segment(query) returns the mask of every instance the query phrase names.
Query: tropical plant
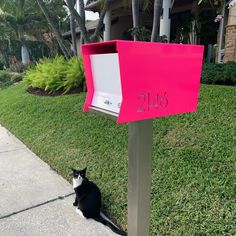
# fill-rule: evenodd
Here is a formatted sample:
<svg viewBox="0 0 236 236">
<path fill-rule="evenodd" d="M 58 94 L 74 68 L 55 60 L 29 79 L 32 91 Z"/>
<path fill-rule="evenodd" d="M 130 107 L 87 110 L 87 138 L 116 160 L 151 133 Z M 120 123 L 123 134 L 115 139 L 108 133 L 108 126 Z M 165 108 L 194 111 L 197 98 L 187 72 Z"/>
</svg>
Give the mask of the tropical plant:
<svg viewBox="0 0 236 236">
<path fill-rule="evenodd" d="M 48 23 L 50 26 L 56 38 L 62 52 L 66 59 L 69 59 L 70 57 L 70 51 L 67 47 L 61 34 L 56 24 L 55 23 L 53 18 L 52 18 L 48 8 L 43 0 L 36 0 L 41 10 L 46 18 Z"/>
<path fill-rule="evenodd" d="M 140 31 L 135 29 L 139 29 L 140 28 L 139 21 L 139 13 L 141 5 L 142 3 L 142 7 L 144 10 L 147 9 L 150 3 L 150 1 L 146 0 L 141 1 L 137 0 L 132 0 L 132 13 L 133 19 L 134 41 L 138 40 L 138 35 Z M 161 12 L 163 0 L 154 0 L 153 9 L 154 14 L 153 17 L 153 26 L 151 36 L 151 41 L 154 42 L 158 40 L 158 28 L 159 30 Z M 128 3 L 130 2 L 129 0 Z"/>
<path fill-rule="evenodd" d="M 7 27 L 6 26 L 4 23 L 0 22 L 0 53 L 2 57 L 3 63 L 7 68 L 9 65 L 9 59 L 8 57 L 6 48 L 8 47 L 10 40 L 10 39 L 12 35 L 12 31 Z"/>
<path fill-rule="evenodd" d="M 141 26 L 139 23 L 139 17 L 140 9 L 144 10 L 142 11 L 150 10 L 150 6 L 151 8 L 153 4 L 153 1 L 145 0 L 122 0 L 124 1 L 124 5 L 132 9 L 133 24 L 133 28 L 131 29 L 126 33 L 129 39 L 129 32 L 131 32 L 131 34 L 133 37 L 134 41 L 150 41 L 150 38 L 152 37 L 149 36 L 151 32 L 149 32 L 149 30 L 144 27 L 146 26 Z"/>
<path fill-rule="evenodd" d="M 199 5 L 203 3 L 209 3 L 212 7 L 221 5 L 222 6 L 224 5 L 229 7 L 230 8 L 236 5 L 236 0 L 198 0 L 198 3 Z"/>
<path fill-rule="evenodd" d="M 9 86 L 12 84 L 13 84 L 13 81 L 12 83 L 10 74 L 5 71 L 0 71 L 0 90 Z"/>
<path fill-rule="evenodd" d="M 22 60 L 23 64 L 27 64 L 31 61 L 30 60 L 29 54 L 27 46 L 25 42 L 25 36 L 28 34 L 32 35 L 34 31 L 38 29 L 37 25 L 40 24 L 40 19 L 41 21 L 40 15 L 35 10 L 30 0 L 11 0 L 13 1 L 2 0 L 0 3 L 0 20 L 1 24 L 6 26 L 9 32 L 9 30 L 10 29 L 11 30 L 10 34 L 14 34 L 15 38 L 19 40 L 21 43 L 21 50 Z"/>
<path fill-rule="evenodd" d="M 5 68 L 13 68 L 13 70 L 16 71 L 14 68 L 16 68 L 16 66 L 14 65 L 21 63 L 21 42 L 18 40 L 13 39 L 9 38 L 10 39 L 4 39 L 0 40 L 0 55 L 3 61 L 4 67 Z M 46 45 L 44 41 L 36 41 L 26 40 L 25 42 L 27 46 L 29 53 L 31 56 L 31 63 L 36 61 L 40 59 L 41 58 L 50 56 L 49 55 L 49 49 L 47 45 Z M 26 68 L 26 65 L 23 67 Z"/>
<path fill-rule="evenodd" d="M 133 28 L 129 30 L 128 29 L 127 35 L 128 37 L 133 36 L 131 37 L 136 41 L 150 41 L 151 39 L 151 31 L 144 26 L 140 26 L 138 27 Z M 131 38 L 127 38 L 130 39 L 131 39 Z"/>
<path fill-rule="evenodd" d="M 64 0 L 70 12 L 76 20 L 80 28 L 82 36 L 86 44 L 87 43 L 94 42 L 98 40 L 98 37 L 102 29 L 103 25 L 103 20 L 105 16 L 107 10 L 112 0 L 105 0 L 101 1 L 101 8 L 102 8 L 99 19 L 98 24 L 93 35 L 89 37 L 89 35 L 84 22 L 83 17 L 84 8 L 82 7 L 82 11 L 79 13 L 75 10 L 73 2 L 73 0 Z M 124 0 L 124 4 L 129 5 L 130 7 L 130 3 L 132 7 L 133 23 L 133 31 L 134 39 L 137 40 L 138 38 L 137 34 L 140 31 L 139 26 L 140 28 L 139 21 L 139 13 L 140 7 L 145 10 L 146 9 L 151 5 L 149 0 Z M 163 0 L 154 0 L 154 20 L 152 34 L 152 41 L 156 41 L 158 37 L 157 36 L 157 31 L 159 27 L 160 21 L 160 17 L 162 5 Z M 81 1 L 83 0 L 79 0 L 79 4 Z M 92 2 L 94 1 L 89 1 Z"/>
<path fill-rule="evenodd" d="M 84 71 L 83 67 L 82 58 L 78 59 L 77 57 L 73 57 L 67 64 L 66 76 L 62 85 L 63 90 L 64 88 L 65 93 L 69 92 L 72 89 L 78 87 L 82 85 L 85 79 L 84 76 Z"/>
<path fill-rule="evenodd" d="M 4 65 L 2 56 L 0 56 L 0 70 L 3 70 L 4 69 Z"/>
<path fill-rule="evenodd" d="M 83 84 L 84 80 L 84 73 L 83 69 L 82 60 L 74 57 L 67 62 L 64 57 L 60 56 L 55 57 L 57 58 L 51 59 L 45 59 L 36 64 L 36 66 L 28 70 L 25 75 L 23 80 L 26 86 L 29 87 L 38 88 L 43 90 L 49 93 L 52 93 L 62 89 L 66 93 L 73 88 L 78 87 Z"/>
<path fill-rule="evenodd" d="M 101 3 L 102 8 L 98 22 L 97 26 L 94 33 L 90 36 L 87 29 L 86 30 L 85 22 L 83 18 L 83 14 L 84 10 L 81 11 L 80 14 L 78 13 L 74 7 L 73 0 L 64 0 L 64 1 L 70 12 L 70 14 L 72 14 L 79 26 L 81 31 L 81 34 L 85 42 L 85 43 L 89 43 L 98 41 L 99 36 L 102 30 L 103 25 L 103 21 L 107 10 L 112 0 L 106 0 L 102 1 L 102 5 Z"/>
<path fill-rule="evenodd" d="M 60 56 L 59 56 L 54 59 L 45 59 L 41 61 L 33 68 L 27 71 L 24 80 L 25 83 L 28 87 L 39 88 L 49 92 L 53 92 L 59 90 L 61 87 L 62 80 L 65 76 L 66 64 L 66 62 L 64 58 Z"/>
</svg>

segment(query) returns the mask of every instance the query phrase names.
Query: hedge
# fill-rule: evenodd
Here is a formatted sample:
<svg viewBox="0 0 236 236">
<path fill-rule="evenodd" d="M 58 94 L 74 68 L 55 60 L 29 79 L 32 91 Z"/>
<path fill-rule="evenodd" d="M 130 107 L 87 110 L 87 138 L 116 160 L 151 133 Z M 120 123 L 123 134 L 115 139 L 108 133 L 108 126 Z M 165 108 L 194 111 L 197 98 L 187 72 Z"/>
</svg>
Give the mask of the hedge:
<svg viewBox="0 0 236 236">
<path fill-rule="evenodd" d="M 228 62 L 224 64 L 204 63 L 203 66 L 202 74 L 201 78 L 201 82 L 205 84 L 210 84 L 229 85 L 236 85 L 236 63 L 234 62 Z"/>
</svg>

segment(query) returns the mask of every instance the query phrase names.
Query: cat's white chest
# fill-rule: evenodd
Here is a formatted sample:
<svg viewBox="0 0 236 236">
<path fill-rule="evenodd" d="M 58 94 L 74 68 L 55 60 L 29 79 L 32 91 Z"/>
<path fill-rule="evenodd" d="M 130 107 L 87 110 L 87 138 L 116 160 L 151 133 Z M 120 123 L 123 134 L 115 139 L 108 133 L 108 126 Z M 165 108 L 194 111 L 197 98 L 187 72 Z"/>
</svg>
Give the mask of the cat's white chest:
<svg viewBox="0 0 236 236">
<path fill-rule="evenodd" d="M 83 214 L 81 210 L 77 208 L 76 209 L 76 213 L 80 215 L 82 218 L 86 219 Z"/>
<path fill-rule="evenodd" d="M 73 187 L 74 189 L 78 187 L 82 184 L 83 179 L 81 178 L 76 178 L 78 179 L 73 178 Z"/>
</svg>

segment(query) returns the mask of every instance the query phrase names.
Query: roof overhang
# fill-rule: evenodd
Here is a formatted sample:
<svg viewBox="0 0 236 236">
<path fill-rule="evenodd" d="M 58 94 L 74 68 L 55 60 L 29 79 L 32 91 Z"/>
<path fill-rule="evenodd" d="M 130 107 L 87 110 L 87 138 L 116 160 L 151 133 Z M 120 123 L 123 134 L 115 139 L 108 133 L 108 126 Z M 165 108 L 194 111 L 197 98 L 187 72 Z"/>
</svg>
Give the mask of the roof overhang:
<svg viewBox="0 0 236 236">
<path fill-rule="evenodd" d="M 103 0 L 98 0 L 96 1 L 91 3 L 87 5 L 86 4 L 85 10 L 90 11 L 96 12 L 100 12 L 101 10 L 101 8 Z M 110 3 L 117 1 L 118 0 L 110 0 Z"/>
<path fill-rule="evenodd" d="M 86 28 L 88 31 L 89 32 L 93 33 L 95 30 L 97 26 L 98 22 L 98 20 L 93 20 L 95 21 L 90 21 L 86 22 Z M 63 33 L 62 36 L 67 39 L 68 38 L 72 37 L 71 36 L 71 31 L 70 31 Z M 81 32 L 80 27 L 77 27 L 76 30 L 76 34 L 80 34 Z"/>
</svg>

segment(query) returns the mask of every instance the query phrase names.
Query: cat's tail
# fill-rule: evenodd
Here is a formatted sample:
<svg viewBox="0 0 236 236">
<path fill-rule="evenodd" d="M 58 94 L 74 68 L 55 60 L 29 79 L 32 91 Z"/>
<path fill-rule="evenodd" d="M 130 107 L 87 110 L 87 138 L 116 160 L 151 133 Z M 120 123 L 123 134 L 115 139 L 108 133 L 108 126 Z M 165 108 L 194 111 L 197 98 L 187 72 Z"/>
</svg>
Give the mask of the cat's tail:
<svg viewBox="0 0 236 236">
<path fill-rule="evenodd" d="M 107 226 L 114 232 L 117 234 L 124 236 L 127 236 L 127 233 L 126 232 L 122 230 L 117 226 L 110 220 L 101 212 L 100 211 L 100 216 L 95 218 L 94 219 L 99 222 Z"/>
</svg>

